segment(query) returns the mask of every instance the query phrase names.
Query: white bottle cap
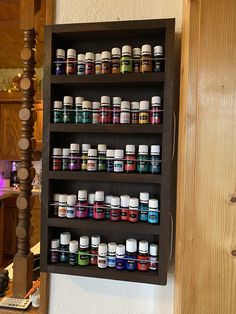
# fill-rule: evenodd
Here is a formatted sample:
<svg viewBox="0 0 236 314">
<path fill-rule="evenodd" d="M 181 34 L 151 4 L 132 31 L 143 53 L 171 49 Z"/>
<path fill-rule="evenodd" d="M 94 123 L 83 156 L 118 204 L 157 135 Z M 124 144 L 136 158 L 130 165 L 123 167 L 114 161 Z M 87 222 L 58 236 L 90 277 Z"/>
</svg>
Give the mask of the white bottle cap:
<svg viewBox="0 0 236 314">
<path fill-rule="evenodd" d="M 130 239 L 126 239 L 126 251 L 130 253 L 133 253 L 137 251 L 137 240 L 132 238 Z"/>
<path fill-rule="evenodd" d="M 113 96 L 113 105 L 120 105 L 122 100 L 121 97 L 119 97 L 115 96 L 114 98 Z"/>
<path fill-rule="evenodd" d="M 140 105 L 139 102 L 131 102 L 131 110 L 139 110 Z"/>
<path fill-rule="evenodd" d="M 93 203 L 94 205 L 95 197 L 95 193 L 89 193 L 88 196 L 88 204 L 92 205 Z"/>
<path fill-rule="evenodd" d="M 132 209 L 137 209 L 138 210 L 139 203 L 139 199 L 137 198 L 130 198 L 129 203 L 129 208 Z"/>
<path fill-rule="evenodd" d="M 67 203 L 68 195 L 66 194 L 60 194 L 59 197 L 59 203 Z"/>
<path fill-rule="evenodd" d="M 109 242 L 108 245 L 108 253 L 111 254 L 115 254 L 116 253 L 116 249 L 117 245 L 115 242 Z"/>
<path fill-rule="evenodd" d="M 98 246 L 98 255 L 105 256 L 107 255 L 107 244 L 105 243 L 100 243 Z"/>
<path fill-rule="evenodd" d="M 86 52 L 85 56 L 85 60 L 88 61 L 94 61 L 94 53 L 90 52 Z"/>
<path fill-rule="evenodd" d="M 154 96 L 151 98 L 151 102 L 152 106 L 160 106 L 161 104 L 161 97 L 159 96 Z"/>
<path fill-rule="evenodd" d="M 69 251 L 73 253 L 77 253 L 78 251 L 78 241 L 76 240 L 72 240 L 71 242 L 70 240 L 69 247 Z"/>
<path fill-rule="evenodd" d="M 92 236 L 91 237 L 91 246 L 94 247 L 98 247 L 99 243 L 100 245 L 101 239 L 99 235 L 94 235 Z"/>
<path fill-rule="evenodd" d="M 151 46 L 152 45 L 146 44 L 142 46 L 142 55 L 145 54 L 151 54 L 152 51 Z"/>
<path fill-rule="evenodd" d="M 111 201 L 112 195 L 106 195 L 105 198 L 105 203 L 106 205 L 110 205 L 111 203 Z"/>
<path fill-rule="evenodd" d="M 62 101 L 54 101 L 53 106 L 54 109 L 62 109 Z"/>
<path fill-rule="evenodd" d="M 98 149 L 97 147 L 98 153 L 102 153 L 106 154 L 107 146 L 106 144 L 98 144 Z"/>
<path fill-rule="evenodd" d="M 149 193 L 147 192 L 140 192 L 140 197 L 139 195 L 140 201 L 147 203 L 146 202 L 148 203 L 149 199 Z"/>
<path fill-rule="evenodd" d="M 134 48 L 133 49 L 133 57 L 135 58 L 136 57 L 137 58 L 141 56 L 141 49 L 138 47 Z"/>
<path fill-rule="evenodd" d="M 56 194 L 58 193 L 54 194 L 53 195 L 53 201 L 55 202 L 59 202 L 59 195 L 61 194 Z"/>
<path fill-rule="evenodd" d="M 88 151 L 88 156 L 91 157 L 97 157 L 97 149 L 91 149 L 91 147 Z"/>
<path fill-rule="evenodd" d="M 78 200 L 81 201 L 87 201 L 87 190 L 79 190 L 78 193 Z"/>
<path fill-rule="evenodd" d="M 131 56 L 131 46 L 127 45 L 123 45 L 125 46 L 122 46 L 122 56 Z"/>
<path fill-rule="evenodd" d="M 130 207 L 129 206 L 130 196 L 128 195 L 122 195 L 120 196 L 121 202 L 121 207 L 126 208 Z"/>
<path fill-rule="evenodd" d="M 65 59 L 65 50 L 61 49 L 57 49 L 56 52 L 56 57 L 59 58 Z"/>
<path fill-rule="evenodd" d="M 65 157 L 69 156 L 70 150 L 69 148 L 63 148 L 62 151 L 62 156 Z"/>
<path fill-rule="evenodd" d="M 74 206 L 76 203 L 76 195 L 74 194 L 70 194 L 72 195 L 68 195 L 67 200 L 67 204 L 70 206 Z"/>
<path fill-rule="evenodd" d="M 160 145 L 151 145 L 151 155 L 160 155 Z"/>
<path fill-rule="evenodd" d="M 85 62 L 85 55 L 83 54 L 78 54 L 77 57 L 77 61 L 83 63 Z"/>
<path fill-rule="evenodd" d="M 52 239 L 51 242 L 51 249 L 58 249 L 59 247 L 59 239 Z"/>
<path fill-rule="evenodd" d="M 98 109 L 100 108 L 100 102 L 92 102 L 92 109 L 95 109 L 93 110 Z"/>
<path fill-rule="evenodd" d="M 122 149 L 115 149 L 115 156 L 114 154 L 115 159 L 123 159 L 124 157 L 124 150 Z"/>
<path fill-rule="evenodd" d="M 126 147 L 126 154 L 135 154 L 135 145 L 133 145 L 127 144 Z"/>
<path fill-rule="evenodd" d="M 76 50 L 74 49 L 68 49 L 67 52 L 67 58 L 76 58 Z"/>
<path fill-rule="evenodd" d="M 60 243 L 63 245 L 69 245 L 70 239 L 71 241 L 71 236 L 70 232 L 64 232 L 60 234 Z"/>
<path fill-rule="evenodd" d="M 148 206 L 150 211 L 157 211 L 158 209 L 158 200 L 156 199 L 149 199 L 149 205 Z"/>
<path fill-rule="evenodd" d="M 147 254 L 148 252 L 148 242 L 144 240 L 140 240 L 142 241 L 139 241 L 139 252 L 143 254 Z"/>
<path fill-rule="evenodd" d="M 115 152 L 115 150 L 111 149 L 107 149 L 106 153 L 106 157 L 109 158 L 114 158 Z"/>
<path fill-rule="evenodd" d="M 121 244 L 118 244 L 116 248 L 116 255 L 122 257 L 124 257 L 125 253 L 125 245 Z"/>
<path fill-rule="evenodd" d="M 73 105 L 73 97 L 69 96 L 64 96 L 63 100 L 64 106 L 66 104 Z"/>
<path fill-rule="evenodd" d="M 82 153 L 88 153 L 88 151 L 91 147 L 91 145 L 89 144 L 82 144 Z"/>
<path fill-rule="evenodd" d="M 80 145 L 76 143 L 71 143 L 70 146 L 70 151 L 72 152 L 79 153 L 80 149 Z"/>
<path fill-rule="evenodd" d="M 104 202 L 104 191 L 96 191 L 95 194 L 95 201 Z"/>
<path fill-rule="evenodd" d="M 111 55 L 110 51 L 102 51 L 101 58 L 102 56 L 102 61 L 110 61 L 111 57 Z"/>
<path fill-rule="evenodd" d="M 148 145 L 139 145 L 138 153 L 140 154 L 144 154 L 147 155 L 148 153 Z"/>
<path fill-rule="evenodd" d="M 115 47 L 113 48 L 112 49 L 111 53 L 112 57 L 114 57 L 119 58 L 121 55 L 121 49 L 117 47 Z"/>
<path fill-rule="evenodd" d="M 101 96 L 101 106 L 108 105 L 110 106 L 110 97 L 108 96 Z"/>
<path fill-rule="evenodd" d="M 147 110 L 149 110 L 149 101 L 145 100 L 141 100 L 143 101 L 140 101 L 140 111 Z"/>
<path fill-rule="evenodd" d="M 82 104 L 82 109 L 91 109 L 91 102 L 89 101 L 83 101 Z"/>
<path fill-rule="evenodd" d="M 53 148 L 53 156 L 61 156 L 62 152 L 62 149 L 60 148 Z"/>
<path fill-rule="evenodd" d="M 157 256 L 158 254 L 158 245 L 156 244 L 150 244 L 149 252 L 151 256 Z"/>
<path fill-rule="evenodd" d="M 75 98 L 75 105 L 78 106 L 82 106 L 82 101 L 83 103 L 84 99 L 85 98 L 78 96 L 76 97 Z"/>
<path fill-rule="evenodd" d="M 95 61 L 97 62 L 101 62 L 102 58 L 101 54 L 100 53 L 96 53 L 95 56 Z"/>
<path fill-rule="evenodd" d="M 130 102 L 128 101 L 121 101 L 121 111 L 124 110 L 130 110 Z"/>
<path fill-rule="evenodd" d="M 114 207 L 120 206 L 120 197 L 116 196 L 112 196 L 111 199 L 111 207 L 115 206 Z"/>
<path fill-rule="evenodd" d="M 163 46 L 155 46 L 154 49 L 154 56 L 163 56 Z"/>
<path fill-rule="evenodd" d="M 88 248 L 89 244 L 89 237 L 87 236 L 81 236 L 80 239 L 80 248 Z"/>
</svg>

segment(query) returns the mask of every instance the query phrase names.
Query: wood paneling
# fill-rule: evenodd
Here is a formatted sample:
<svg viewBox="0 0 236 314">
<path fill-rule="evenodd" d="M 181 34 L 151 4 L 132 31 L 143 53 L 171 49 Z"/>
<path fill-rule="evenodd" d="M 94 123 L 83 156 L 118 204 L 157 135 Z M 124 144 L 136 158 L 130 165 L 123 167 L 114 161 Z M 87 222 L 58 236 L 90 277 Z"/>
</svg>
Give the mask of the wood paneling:
<svg viewBox="0 0 236 314">
<path fill-rule="evenodd" d="M 224 1 L 217 0 L 199 1 L 186 1 L 184 5 L 181 77 L 181 92 L 179 133 L 177 211 L 176 260 L 175 295 L 175 313 L 182 314 L 236 314 L 236 308 L 235 298 L 236 292 L 236 258 L 231 252 L 236 249 L 236 204 L 233 197 L 236 191 L 236 159 L 236 130 L 235 121 L 236 113 L 235 108 L 236 98 L 235 93 L 236 53 L 235 47 L 236 37 L 236 4 L 234 0 Z"/>
</svg>

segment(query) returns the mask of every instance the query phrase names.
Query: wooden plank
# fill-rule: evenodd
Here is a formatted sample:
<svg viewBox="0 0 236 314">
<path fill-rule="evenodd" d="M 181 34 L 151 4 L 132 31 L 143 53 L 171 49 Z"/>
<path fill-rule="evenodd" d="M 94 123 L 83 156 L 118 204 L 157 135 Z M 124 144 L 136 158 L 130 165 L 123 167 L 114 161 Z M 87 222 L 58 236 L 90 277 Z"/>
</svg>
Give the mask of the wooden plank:
<svg viewBox="0 0 236 314">
<path fill-rule="evenodd" d="M 181 89 L 180 112 L 178 180 L 176 255 L 175 306 L 175 313 L 188 314 L 234 314 L 236 310 L 235 296 L 236 292 L 236 257 L 232 254 L 236 247 L 236 220 L 234 199 L 235 195 L 236 150 L 235 139 L 236 130 L 235 123 L 235 89 L 236 51 L 234 45 L 236 38 L 236 4 L 234 0 L 224 1 L 186 1 L 184 5 L 183 36 L 181 78 Z"/>
</svg>

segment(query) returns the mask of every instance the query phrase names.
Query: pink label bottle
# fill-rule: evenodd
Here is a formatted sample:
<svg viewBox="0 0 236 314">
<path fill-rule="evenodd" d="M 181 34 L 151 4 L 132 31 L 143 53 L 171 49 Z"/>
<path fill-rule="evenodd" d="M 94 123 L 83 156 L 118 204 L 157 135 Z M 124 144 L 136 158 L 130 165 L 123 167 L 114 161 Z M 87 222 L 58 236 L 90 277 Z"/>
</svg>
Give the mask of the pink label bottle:
<svg viewBox="0 0 236 314">
<path fill-rule="evenodd" d="M 87 191 L 85 190 L 80 190 L 78 191 L 78 195 L 77 212 L 77 217 L 80 218 L 87 218 L 88 216 L 88 208 L 87 195 Z"/>
<path fill-rule="evenodd" d="M 105 212 L 104 195 L 104 191 L 96 191 L 95 194 L 95 198 L 93 214 L 93 218 L 96 219 L 100 220 L 105 218 Z"/>
</svg>

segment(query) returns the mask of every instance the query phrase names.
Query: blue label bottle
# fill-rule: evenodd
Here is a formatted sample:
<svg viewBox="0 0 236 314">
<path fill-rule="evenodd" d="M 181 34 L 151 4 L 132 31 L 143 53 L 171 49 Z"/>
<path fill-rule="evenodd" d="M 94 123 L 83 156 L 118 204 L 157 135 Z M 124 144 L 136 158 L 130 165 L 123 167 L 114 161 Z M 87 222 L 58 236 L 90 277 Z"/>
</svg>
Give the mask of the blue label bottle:
<svg viewBox="0 0 236 314">
<path fill-rule="evenodd" d="M 159 219 L 158 204 L 158 200 L 156 199 L 150 199 L 149 202 L 148 218 L 148 222 L 154 224 L 155 224 L 159 223 Z"/>
<path fill-rule="evenodd" d="M 147 192 L 140 192 L 140 197 L 139 214 L 139 220 L 143 222 L 147 222 L 148 220 L 148 209 L 149 193 Z"/>
</svg>

